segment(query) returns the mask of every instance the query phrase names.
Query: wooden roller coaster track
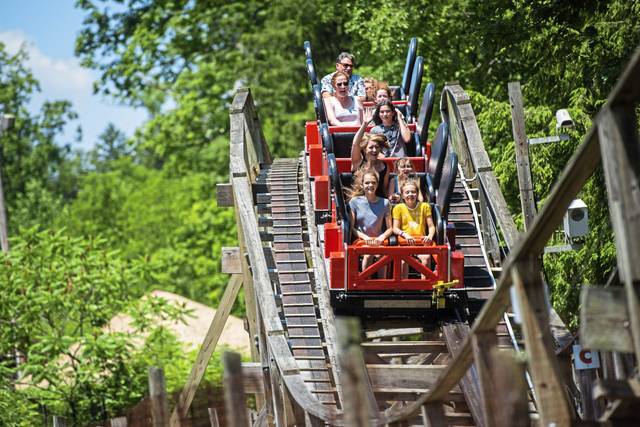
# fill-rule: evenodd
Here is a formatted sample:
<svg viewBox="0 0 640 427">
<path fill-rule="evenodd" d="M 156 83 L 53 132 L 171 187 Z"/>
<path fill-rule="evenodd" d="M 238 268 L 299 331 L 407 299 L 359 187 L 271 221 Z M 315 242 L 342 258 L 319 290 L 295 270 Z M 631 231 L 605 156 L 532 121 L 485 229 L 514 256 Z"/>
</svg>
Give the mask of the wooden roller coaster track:
<svg viewBox="0 0 640 427">
<path fill-rule="evenodd" d="M 257 408 L 265 410 L 257 423 L 284 425 L 479 425 L 569 425 L 577 423 L 580 412 L 574 405 L 575 399 L 566 351 L 573 339 L 553 312 L 548 311 L 539 259 L 545 245 L 582 186 L 603 159 L 618 254 L 619 281 L 626 294 L 626 304 L 634 354 L 640 355 L 639 264 L 635 261 L 640 253 L 640 146 L 638 142 L 636 106 L 640 95 L 640 56 L 637 52 L 585 139 L 571 158 L 535 221 L 523 236 L 518 232 L 491 167 L 467 93 L 456 83 L 444 87 L 440 108 L 444 120 L 449 121 L 454 149 L 461 159 L 450 218 L 460 232 L 456 245 L 464 251 L 467 293 L 480 302 L 472 326 L 453 318 L 432 326 L 413 321 L 365 321 L 355 331 L 353 322 L 335 318 L 328 302 L 326 265 L 318 246 L 323 236 L 315 222 L 305 157 L 272 161 L 249 90 L 239 89 L 231 107 L 230 186 L 237 215 L 241 266 L 250 336 L 254 337 L 253 362 L 242 365 L 243 374 L 255 387 Z M 629 402 L 638 402 L 637 369 L 628 372 L 624 393 L 605 377 L 597 397 L 608 399 L 609 405 L 602 422 L 629 415 Z M 511 355 L 514 349 L 527 353 L 527 374 Z M 189 406 L 188 393 L 198 375 L 193 373 L 177 411 Z M 520 309 L 521 327 L 515 324 L 509 311 L 513 301 Z M 171 419 L 177 426 L 180 417 Z"/>
</svg>

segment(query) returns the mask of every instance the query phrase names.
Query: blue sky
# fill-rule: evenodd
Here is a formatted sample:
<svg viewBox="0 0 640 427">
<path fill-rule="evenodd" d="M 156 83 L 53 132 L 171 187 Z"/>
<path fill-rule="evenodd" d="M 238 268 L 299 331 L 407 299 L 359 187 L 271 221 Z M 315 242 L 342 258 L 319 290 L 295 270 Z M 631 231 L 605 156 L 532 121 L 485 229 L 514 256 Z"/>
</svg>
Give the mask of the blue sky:
<svg viewBox="0 0 640 427">
<path fill-rule="evenodd" d="M 68 99 L 72 102 L 75 110 L 79 115 L 79 123 L 83 130 L 83 140 L 79 148 L 87 149 L 93 146 L 108 123 L 112 122 L 128 136 L 132 135 L 134 131 L 147 117 L 144 111 L 117 105 L 109 99 L 92 93 L 92 82 L 98 79 L 98 73 L 92 70 L 82 68 L 74 54 L 75 38 L 81 28 L 83 14 L 74 7 L 75 0 L 0 0 L 0 40 L 12 54 L 25 44 L 30 56 L 28 65 L 40 83 L 42 92 L 33 97 L 32 108 L 36 112 L 44 100 Z M 70 127 L 68 134 L 72 134 Z"/>
</svg>

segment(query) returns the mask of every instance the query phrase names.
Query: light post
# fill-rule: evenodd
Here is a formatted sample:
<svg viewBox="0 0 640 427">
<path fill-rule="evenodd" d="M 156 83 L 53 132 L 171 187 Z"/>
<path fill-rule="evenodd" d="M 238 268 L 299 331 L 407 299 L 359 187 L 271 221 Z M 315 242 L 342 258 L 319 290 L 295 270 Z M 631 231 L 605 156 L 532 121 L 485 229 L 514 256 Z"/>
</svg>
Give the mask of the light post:
<svg viewBox="0 0 640 427">
<path fill-rule="evenodd" d="M 3 252 L 9 252 L 8 233 L 8 228 L 4 195 L 1 174 L 1 169 L 0 172 L 0 247 Z M 4 132 L 13 128 L 15 121 L 15 116 L 10 114 L 0 114 L 0 138 L 4 133 Z"/>
</svg>

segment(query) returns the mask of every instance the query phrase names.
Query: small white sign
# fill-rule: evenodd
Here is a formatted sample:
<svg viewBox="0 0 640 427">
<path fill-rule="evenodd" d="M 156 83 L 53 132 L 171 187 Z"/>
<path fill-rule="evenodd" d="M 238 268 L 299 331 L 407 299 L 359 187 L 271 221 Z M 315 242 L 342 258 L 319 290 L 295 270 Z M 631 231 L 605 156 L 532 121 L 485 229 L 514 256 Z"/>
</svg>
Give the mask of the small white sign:
<svg viewBox="0 0 640 427">
<path fill-rule="evenodd" d="M 598 352 L 589 350 L 587 349 L 583 349 L 581 345 L 577 344 L 573 346 L 573 352 L 575 368 L 578 370 L 592 369 L 596 369 L 600 367 L 599 355 Z"/>
</svg>

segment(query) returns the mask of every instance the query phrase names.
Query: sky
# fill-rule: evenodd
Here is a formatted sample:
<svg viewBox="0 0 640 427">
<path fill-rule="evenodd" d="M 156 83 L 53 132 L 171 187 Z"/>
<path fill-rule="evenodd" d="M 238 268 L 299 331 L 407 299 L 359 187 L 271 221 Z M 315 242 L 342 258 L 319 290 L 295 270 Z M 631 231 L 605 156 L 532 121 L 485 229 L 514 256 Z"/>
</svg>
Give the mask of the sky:
<svg viewBox="0 0 640 427">
<path fill-rule="evenodd" d="M 145 111 L 119 105 L 101 95 L 93 95 L 92 85 L 99 77 L 98 72 L 80 67 L 79 61 L 74 55 L 75 39 L 81 28 L 83 13 L 74 7 L 75 0 L 0 0 L 0 39 L 10 53 L 15 53 L 24 44 L 30 55 L 28 65 L 41 87 L 41 93 L 34 95 L 30 107 L 33 112 L 38 112 L 43 101 L 65 99 L 72 102 L 74 110 L 79 114 L 79 121 L 68 128 L 67 135 L 73 135 L 75 127 L 80 123 L 83 131 L 83 141 L 76 148 L 89 149 L 94 146 L 98 138 L 109 122 L 113 123 L 129 137 L 135 130 L 148 117 Z"/>
</svg>

